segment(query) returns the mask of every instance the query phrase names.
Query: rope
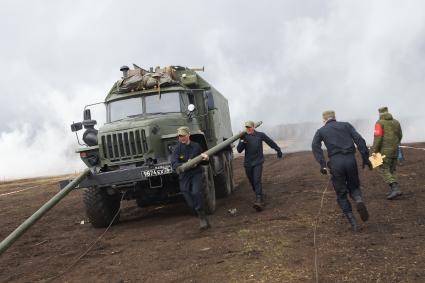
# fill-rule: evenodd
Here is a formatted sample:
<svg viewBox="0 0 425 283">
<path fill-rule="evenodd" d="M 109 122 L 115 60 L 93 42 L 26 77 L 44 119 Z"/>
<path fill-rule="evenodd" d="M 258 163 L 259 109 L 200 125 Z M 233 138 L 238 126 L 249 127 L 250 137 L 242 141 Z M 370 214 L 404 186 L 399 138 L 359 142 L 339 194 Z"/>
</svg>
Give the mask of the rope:
<svg viewBox="0 0 425 283">
<path fill-rule="evenodd" d="M 18 189 L 18 190 L 10 192 L 0 194 L 0 197 L 2 197 L 4 196 L 16 194 L 21 192 L 36 188 L 43 186 L 41 185 L 36 185 L 34 186 L 29 187 L 25 188 L 22 188 L 22 186 L 16 187 L 13 189 Z M 46 183 L 46 185 L 50 185 L 55 183 L 57 182 L 50 182 Z M 21 188 L 23 189 L 20 189 Z"/>
<path fill-rule="evenodd" d="M 401 148 L 406 148 L 420 150 L 425 150 L 425 148 L 420 148 L 408 146 L 404 146 L 400 145 Z"/>
<path fill-rule="evenodd" d="M 318 213 L 316 217 L 314 228 L 314 233 L 313 238 L 315 255 L 314 253 L 315 276 L 315 282 L 317 283 L 319 282 L 318 269 L 318 249 L 316 243 L 316 233 L 320 217 L 321 211 L 323 206 L 324 198 L 325 194 L 330 183 L 331 178 L 329 175 L 328 181 L 322 193 L 321 201 L 320 203 L 320 207 Z M 328 174 L 330 174 L 329 171 Z"/>
<path fill-rule="evenodd" d="M 95 244 L 99 242 L 100 240 L 106 233 L 112 225 L 117 217 L 121 211 L 121 204 L 126 193 L 123 193 L 120 202 L 120 206 L 117 212 L 112 219 L 110 223 L 103 233 L 95 240 L 89 246 L 86 251 L 85 251 L 79 256 L 64 270 L 57 275 L 47 280 L 46 282 L 51 282 L 54 280 L 59 278 L 69 271 L 93 248 Z"/>
<path fill-rule="evenodd" d="M 1 197 L 9 195 L 12 195 L 20 192 L 27 191 L 27 190 L 35 188 L 40 187 L 40 185 L 35 185 L 37 186 L 34 186 L 18 190 L 6 193 L 4 193 L 0 194 L 0 198 Z"/>
</svg>

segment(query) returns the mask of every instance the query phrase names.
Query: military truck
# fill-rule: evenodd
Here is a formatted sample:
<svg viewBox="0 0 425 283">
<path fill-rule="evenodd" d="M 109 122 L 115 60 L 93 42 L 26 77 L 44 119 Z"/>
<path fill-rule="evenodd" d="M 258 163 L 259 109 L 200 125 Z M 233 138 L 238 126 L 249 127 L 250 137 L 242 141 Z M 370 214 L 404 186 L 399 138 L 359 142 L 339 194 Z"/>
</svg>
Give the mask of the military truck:
<svg viewBox="0 0 425 283">
<path fill-rule="evenodd" d="M 89 221 L 95 227 L 104 227 L 119 221 L 119 209 L 122 200 L 136 200 L 137 205 L 144 206 L 177 198 L 180 193 L 178 176 L 171 166 L 171 155 L 178 142 L 176 128 L 183 126 L 189 126 L 191 134 L 190 138 L 201 145 L 204 150 L 210 149 L 233 135 L 231 125 L 228 102 L 224 96 L 198 74 L 203 69 L 194 69 L 178 66 L 173 66 L 146 70 L 135 65 L 133 70 L 126 66 L 120 68 L 122 75 L 121 79 L 115 82 L 105 99 L 106 113 L 106 123 L 96 129 L 97 120 L 92 120 L 90 105 L 84 108 L 83 121 L 71 124 L 71 130 L 75 132 L 85 128 L 82 138 L 83 144 L 75 134 L 81 147 L 76 150 L 85 165 L 90 168 L 91 174 L 78 186 L 83 189 L 83 199 Z M 211 157 L 208 165 L 202 165 L 202 183 L 207 214 L 215 211 L 216 197 L 225 197 L 233 191 L 232 150 L 230 145 Z M 66 182 L 62 182 L 61 187 L 65 186 Z"/>
</svg>

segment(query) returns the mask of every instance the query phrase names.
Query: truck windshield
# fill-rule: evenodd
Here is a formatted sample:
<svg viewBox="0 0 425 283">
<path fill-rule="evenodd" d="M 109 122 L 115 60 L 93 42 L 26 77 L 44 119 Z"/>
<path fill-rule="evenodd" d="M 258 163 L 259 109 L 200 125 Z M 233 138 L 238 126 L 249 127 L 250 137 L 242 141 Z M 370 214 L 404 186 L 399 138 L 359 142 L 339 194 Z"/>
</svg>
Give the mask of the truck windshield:
<svg viewBox="0 0 425 283">
<path fill-rule="evenodd" d="M 112 122 L 136 115 L 140 115 L 143 113 L 142 102 L 142 98 L 140 97 L 135 97 L 133 98 L 132 98 L 121 100 L 111 102 L 109 105 L 110 122 Z"/>
<path fill-rule="evenodd" d="M 177 112 L 181 112 L 180 101 L 180 96 L 178 92 L 168 92 L 170 93 L 165 93 L 161 94 L 161 98 L 160 99 L 158 94 L 147 96 L 145 97 L 146 113 L 149 114 L 160 113 Z"/>
</svg>

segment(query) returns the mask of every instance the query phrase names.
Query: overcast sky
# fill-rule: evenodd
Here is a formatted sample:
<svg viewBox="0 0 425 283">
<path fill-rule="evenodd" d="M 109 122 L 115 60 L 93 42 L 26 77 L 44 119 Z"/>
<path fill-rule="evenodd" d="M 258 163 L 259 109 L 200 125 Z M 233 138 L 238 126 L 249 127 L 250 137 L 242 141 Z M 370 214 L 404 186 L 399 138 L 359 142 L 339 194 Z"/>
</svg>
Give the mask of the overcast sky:
<svg viewBox="0 0 425 283">
<path fill-rule="evenodd" d="M 177 65 L 192 67 L 205 66 L 205 73 L 201 74 L 229 99 L 233 128 L 238 129 L 244 119 L 261 120 L 270 127 L 279 124 L 320 121 L 322 110 L 335 109 L 339 120 L 370 119 L 370 129 L 359 130 L 370 140 L 378 106 L 386 105 L 397 118 L 413 121 L 411 125 L 406 125 L 405 141 L 425 140 L 423 113 L 425 80 L 425 1 L 358 1 L 327 0 L 259 1 L 178 1 L 2 1 L 0 3 L 0 63 L 0 94 L 1 100 L 0 123 L 0 178 L 7 179 L 31 176 L 52 175 L 79 170 L 84 167 L 74 151 L 77 146 L 74 134 L 68 129 L 72 121 L 81 121 L 83 105 L 102 101 L 114 82 L 120 78 L 119 66 L 135 63 L 143 67 Z"/>
</svg>

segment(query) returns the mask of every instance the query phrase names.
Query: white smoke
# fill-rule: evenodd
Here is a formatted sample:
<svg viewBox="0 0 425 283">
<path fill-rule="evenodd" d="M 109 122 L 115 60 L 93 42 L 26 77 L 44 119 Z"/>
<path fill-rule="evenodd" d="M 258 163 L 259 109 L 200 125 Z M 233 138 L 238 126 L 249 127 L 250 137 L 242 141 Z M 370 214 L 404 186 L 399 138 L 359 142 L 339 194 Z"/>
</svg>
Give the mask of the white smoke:
<svg viewBox="0 0 425 283">
<path fill-rule="evenodd" d="M 84 167 L 74 150 L 78 145 L 69 128 L 71 121 L 81 121 L 83 105 L 101 101 L 120 74 L 118 70 L 121 65 L 135 63 L 143 67 L 173 65 L 195 67 L 206 66 L 206 72 L 202 75 L 229 99 L 233 129 L 239 130 L 244 120 L 263 120 L 265 129 L 277 134 L 273 127 L 280 125 L 297 124 L 304 136 L 300 139 L 308 141 L 314 133 L 314 127 L 306 132 L 299 123 L 311 122 L 320 124 L 321 111 L 334 108 L 340 121 L 367 121 L 358 125 L 358 130 L 370 142 L 378 107 L 388 106 L 392 114 L 402 122 L 406 141 L 425 140 L 425 132 L 420 127 L 425 123 L 421 109 L 425 102 L 422 92 L 425 87 L 425 1 L 342 1 L 336 0 L 318 1 L 306 0 L 249 2 L 245 1 L 224 1 L 204 2 L 187 0 L 151 2 L 129 1 L 124 6 L 112 1 L 93 2 L 77 1 L 70 3 L 51 2 L 40 5 L 17 1 L 0 3 L 0 32 L 6 40 L 0 46 L 0 59 L 2 63 L 0 90 L 1 103 L 0 120 L 0 178 L 13 178 L 73 172 Z M 99 121 L 104 115 L 93 113 L 92 117 Z M 32 13 L 23 14 L 22 4 Z"/>
</svg>

